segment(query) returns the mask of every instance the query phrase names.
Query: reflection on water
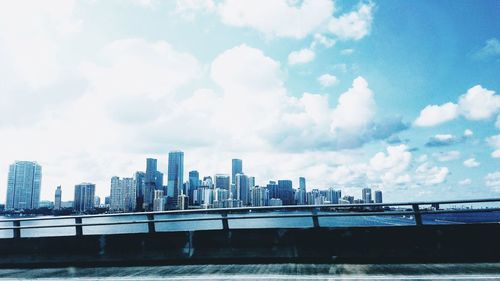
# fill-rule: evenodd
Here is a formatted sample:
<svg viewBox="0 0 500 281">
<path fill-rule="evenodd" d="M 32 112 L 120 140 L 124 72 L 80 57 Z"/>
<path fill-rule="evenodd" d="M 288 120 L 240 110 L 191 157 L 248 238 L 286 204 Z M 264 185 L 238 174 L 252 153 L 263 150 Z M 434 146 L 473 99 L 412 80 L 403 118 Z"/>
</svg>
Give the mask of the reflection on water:
<svg viewBox="0 0 500 281">
<path fill-rule="evenodd" d="M 303 211 L 271 212 L 254 212 L 247 213 L 235 213 L 227 215 L 230 229 L 269 228 L 308 228 L 313 227 L 313 221 L 310 212 Z M 205 220 L 175 222 L 155 222 L 155 228 L 157 232 L 208 230 L 222 229 L 221 214 L 198 214 L 163 214 L 155 215 L 155 220 L 183 219 L 182 218 Z M 415 225 L 414 216 L 388 215 L 350 216 L 318 217 L 320 227 L 384 226 L 392 226 Z M 135 214 L 128 216 L 98 217 L 87 217 L 82 220 L 82 224 L 103 223 L 111 223 L 133 221 L 138 222 L 134 224 L 122 224 L 98 226 L 83 226 L 83 233 L 87 235 L 92 234 L 144 233 L 148 232 L 148 224 L 140 222 L 147 220 L 147 216 L 143 214 Z M 423 224 L 479 223 L 490 222 L 500 222 L 500 212 L 483 212 L 479 213 L 429 214 L 422 214 Z M 59 227 L 31 229 L 21 229 L 21 237 L 64 236 L 75 235 L 75 227 Z M 74 219 L 34 220 L 21 221 L 21 226 L 41 226 L 70 225 L 74 224 Z M 0 238 L 13 238 L 13 230 L 0 230 Z M 308 215 L 304 217 L 266 217 L 269 216 L 280 216 L 284 215 Z M 7 227 L 12 226 L 12 222 L 0 222 L 0 227 Z M 0 219 L 12 219 L 7 217 L 0 217 Z M 247 219 L 235 219 L 239 216 Z M 254 216 L 260 216 L 260 218 L 249 218 Z M 318 214 L 326 214 L 325 211 Z"/>
</svg>

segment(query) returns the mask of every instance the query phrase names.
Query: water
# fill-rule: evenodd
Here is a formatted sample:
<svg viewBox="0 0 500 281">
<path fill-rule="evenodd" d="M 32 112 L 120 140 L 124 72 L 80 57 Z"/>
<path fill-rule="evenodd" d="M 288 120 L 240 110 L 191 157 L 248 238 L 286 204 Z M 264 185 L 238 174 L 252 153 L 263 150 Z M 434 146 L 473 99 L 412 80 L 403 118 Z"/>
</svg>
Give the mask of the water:
<svg viewBox="0 0 500 281">
<path fill-rule="evenodd" d="M 229 228 L 234 229 L 265 228 L 308 228 L 313 227 L 313 221 L 309 212 L 296 211 L 294 212 L 276 212 L 233 214 L 228 215 Z M 395 215 L 393 216 L 351 216 L 319 217 L 319 226 L 324 227 L 393 226 L 415 225 L 414 217 Z M 184 231 L 222 229 L 222 223 L 220 214 L 162 214 L 154 216 L 156 220 L 186 218 L 206 219 L 211 218 L 215 220 L 207 220 L 176 222 L 159 222 L 155 223 L 156 232 Z M 423 224 L 451 224 L 474 223 L 500 222 L 500 212 L 483 212 L 477 213 L 429 214 L 422 215 Z M 141 233 L 148 233 L 148 223 L 98 226 L 83 226 L 83 235 L 98 234 Z M 53 227 L 51 228 L 21 229 L 21 237 L 75 236 L 75 227 Z M 138 213 L 130 216 L 96 217 L 83 218 L 83 224 L 94 223 L 111 223 L 123 221 L 142 221 L 147 220 L 146 215 Z M 55 219 L 53 220 L 42 220 L 22 221 L 21 226 L 63 225 L 74 224 L 74 219 Z M 0 230 L 0 238 L 13 238 L 13 230 Z M 266 216 L 277 216 L 295 215 L 309 215 L 306 217 L 268 217 Z M 12 226 L 12 222 L 0 222 L 0 227 Z M 233 219 L 237 216 L 244 216 L 248 219 Z M 252 216 L 263 216 L 263 218 L 249 218 Z M 1 216 L 0 219 L 10 219 Z"/>
</svg>

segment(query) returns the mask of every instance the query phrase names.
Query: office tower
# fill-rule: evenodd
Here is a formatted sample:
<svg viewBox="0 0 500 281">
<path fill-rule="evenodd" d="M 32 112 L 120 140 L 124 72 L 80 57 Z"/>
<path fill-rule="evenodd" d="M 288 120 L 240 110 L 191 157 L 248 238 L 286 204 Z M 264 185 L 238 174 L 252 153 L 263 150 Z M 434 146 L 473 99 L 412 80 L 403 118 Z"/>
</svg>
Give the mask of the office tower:
<svg viewBox="0 0 500 281">
<path fill-rule="evenodd" d="M 143 172 L 137 171 L 134 177 L 136 193 L 136 206 L 135 211 L 140 211 L 144 210 L 143 208 L 145 188 L 145 173 Z"/>
<path fill-rule="evenodd" d="M 252 189 L 251 194 L 251 205 L 254 206 L 268 206 L 269 204 L 269 192 L 266 188 L 257 186 Z"/>
<path fill-rule="evenodd" d="M 229 199 L 229 191 L 225 189 L 215 189 L 214 192 L 214 202 L 216 201 L 220 202 L 224 202 L 225 200 Z"/>
<path fill-rule="evenodd" d="M 162 189 L 158 189 L 153 191 L 153 211 L 164 211 L 165 209 L 164 191 Z"/>
<path fill-rule="evenodd" d="M 184 182 L 183 180 L 184 166 L 184 153 L 181 151 L 170 151 L 168 157 L 168 183 L 167 192 L 166 196 L 173 199 L 167 199 L 170 200 L 175 199 L 171 207 L 176 208 L 177 206 L 177 199 L 180 194 L 182 194 L 182 186 Z"/>
<path fill-rule="evenodd" d="M 364 203 L 372 203 L 372 193 L 370 188 L 363 188 L 362 191 L 362 199 Z"/>
<path fill-rule="evenodd" d="M 106 196 L 104 202 L 105 202 L 105 206 L 108 207 L 109 207 L 110 203 L 110 196 Z"/>
<path fill-rule="evenodd" d="M 178 199 L 177 205 L 179 210 L 184 210 L 188 209 L 188 201 L 189 199 L 187 195 L 183 194 L 179 194 Z"/>
<path fill-rule="evenodd" d="M 200 185 L 200 183 L 199 172 L 195 170 L 189 172 L 189 188 L 188 192 L 189 200 L 190 204 L 195 205 L 195 201 L 194 191 L 196 191 Z"/>
<path fill-rule="evenodd" d="M 375 192 L 375 203 L 383 203 L 382 195 L 382 191 L 378 190 L 376 191 Z"/>
<path fill-rule="evenodd" d="M 54 210 L 60 210 L 61 208 L 61 201 L 62 191 L 61 186 L 59 186 L 56 188 L 55 195 L 54 206 Z"/>
<path fill-rule="evenodd" d="M 293 203 L 293 188 L 292 181 L 290 180 L 278 180 L 278 198 L 282 200 L 283 205 L 292 205 Z"/>
<path fill-rule="evenodd" d="M 306 181 L 305 177 L 299 177 L 299 190 L 307 191 L 306 190 Z"/>
<path fill-rule="evenodd" d="M 339 199 L 342 199 L 338 196 L 340 195 L 338 191 L 333 188 L 329 188 L 327 191 L 326 199 L 332 204 L 337 204 L 339 203 Z"/>
<path fill-rule="evenodd" d="M 83 212 L 94 209 L 95 184 L 89 183 L 80 183 L 82 184 L 75 185 L 74 196 L 74 210 L 77 212 Z"/>
<path fill-rule="evenodd" d="M 144 177 L 144 201 L 143 205 L 145 210 L 149 211 L 153 209 L 154 191 L 163 189 L 163 174 L 157 170 L 157 160 L 149 157 L 146 161 L 146 171 Z"/>
<path fill-rule="evenodd" d="M 39 207 L 41 182 L 41 178 L 42 174 L 40 165 L 35 162 L 23 161 L 16 161 L 15 163 L 11 164 L 9 168 L 7 192 L 6 205 L 6 210 L 35 209 Z"/>
<path fill-rule="evenodd" d="M 223 174 L 216 174 L 215 177 L 215 188 L 217 188 L 224 189 L 229 191 L 230 189 L 230 180 L 229 175 Z"/>
<path fill-rule="evenodd" d="M 307 192 L 305 190 L 299 189 L 295 194 L 295 201 L 297 205 L 305 205 L 307 204 L 307 200 L 306 198 Z"/>
<path fill-rule="evenodd" d="M 255 187 L 255 178 L 254 176 L 250 176 L 248 177 L 249 187 L 251 188 Z"/>
<path fill-rule="evenodd" d="M 232 172 L 231 183 L 236 184 L 236 175 L 239 174 L 243 174 L 243 170 L 242 161 L 241 159 L 232 159 Z"/>
<path fill-rule="evenodd" d="M 233 197 L 233 199 L 237 199 L 242 201 L 242 206 L 249 206 L 250 204 L 250 193 L 249 180 L 247 176 L 243 174 L 236 174 L 236 197 Z"/>
<path fill-rule="evenodd" d="M 268 189 L 269 193 L 269 197 L 272 198 L 278 198 L 278 186 L 276 182 L 274 181 L 269 181 L 269 182 L 266 187 Z"/>
<path fill-rule="evenodd" d="M 115 211 L 121 211 L 130 212 L 135 210 L 136 205 L 136 184 L 133 178 L 125 178 L 121 179 L 115 176 L 111 180 L 110 203 L 110 210 Z"/>
<path fill-rule="evenodd" d="M 95 196 L 94 199 L 94 207 L 97 208 L 100 206 L 101 200 L 99 196 Z"/>
</svg>

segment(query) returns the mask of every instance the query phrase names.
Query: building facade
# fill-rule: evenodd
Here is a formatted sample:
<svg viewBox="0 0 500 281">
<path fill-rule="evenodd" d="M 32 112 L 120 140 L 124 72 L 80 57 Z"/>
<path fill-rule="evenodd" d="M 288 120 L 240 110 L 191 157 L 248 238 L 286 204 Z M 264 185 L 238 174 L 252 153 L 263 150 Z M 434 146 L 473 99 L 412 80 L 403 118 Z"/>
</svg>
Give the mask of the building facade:
<svg viewBox="0 0 500 281">
<path fill-rule="evenodd" d="M 94 209 L 95 186 L 95 184 L 89 183 L 80 183 L 82 184 L 75 185 L 73 207 L 76 212 L 83 212 Z"/>
<path fill-rule="evenodd" d="M 35 209 L 39 207 L 42 171 L 40 166 L 36 162 L 24 161 L 16 161 L 15 163 L 11 164 L 9 168 L 6 204 L 6 210 L 12 210 Z"/>
<path fill-rule="evenodd" d="M 170 207 L 176 208 L 178 205 L 178 198 L 179 194 L 182 194 L 182 186 L 184 182 L 183 180 L 184 168 L 184 153 L 181 151 L 170 151 L 168 157 L 168 181 L 167 192 L 166 196 L 172 200 L 172 206 Z"/>
<path fill-rule="evenodd" d="M 58 186 L 55 191 L 54 208 L 54 210 L 59 210 L 61 209 L 62 191 L 61 186 Z"/>
<path fill-rule="evenodd" d="M 243 174 L 243 167 L 242 160 L 240 159 L 232 159 L 232 167 L 231 182 L 232 184 L 236 184 L 236 175 L 239 174 Z"/>
</svg>

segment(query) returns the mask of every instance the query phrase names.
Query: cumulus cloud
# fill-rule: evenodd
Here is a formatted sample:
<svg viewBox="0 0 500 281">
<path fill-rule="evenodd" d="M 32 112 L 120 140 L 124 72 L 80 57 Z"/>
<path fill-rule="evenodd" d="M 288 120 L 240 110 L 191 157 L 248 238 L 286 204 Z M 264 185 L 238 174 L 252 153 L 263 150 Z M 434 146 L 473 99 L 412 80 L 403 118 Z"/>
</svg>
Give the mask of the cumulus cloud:
<svg viewBox="0 0 500 281">
<path fill-rule="evenodd" d="M 184 18 L 188 20 L 193 20 L 197 13 L 208 13 L 216 11 L 216 4 L 211 0 L 176 0 L 176 6 L 175 13 L 179 14 Z M 151 2 L 151 0 L 139 0 L 144 1 Z"/>
<path fill-rule="evenodd" d="M 333 2 L 329 0 L 306 0 L 299 4 L 284 0 L 272 1 L 259 0 L 255 1 L 242 1 L 229 0 L 221 2 L 217 7 L 218 13 L 221 18 L 222 22 L 228 25 L 240 27 L 251 27 L 269 36 L 290 37 L 300 39 L 306 36 L 317 29 L 329 19 L 334 10 Z"/>
<path fill-rule="evenodd" d="M 478 51 L 472 55 L 477 59 L 486 59 L 492 57 L 494 57 L 500 55 L 500 42 L 499 40 L 495 38 L 491 38 L 486 41 L 484 46 Z"/>
<path fill-rule="evenodd" d="M 446 180 L 446 178 L 449 174 L 449 170 L 447 167 L 443 167 L 433 166 L 427 162 L 417 167 L 415 173 L 415 177 L 418 183 L 425 186 L 430 186 L 442 183 Z"/>
<path fill-rule="evenodd" d="M 316 33 L 313 38 L 313 42 L 312 42 L 310 47 L 311 49 L 315 49 L 318 45 L 324 46 L 325 48 L 329 48 L 336 44 L 336 41 L 320 33 Z"/>
<path fill-rule="evenodd" d="M 495 114 L 500 111 L 500 96 L 495 94 L 495 92 L 484 88 L 478 85 L 469 89 L 466 94 L 462 95 L 459 99 L 459 103 L 460 111 L 467 119 L 474 120 L 482 120 L 491 118 Z"/>
<path fill-rule="evenodd" d="M 447 146 L 451 145 L 456 144 L 462 141 L 462 139 L 455 136 L 451 134 L 437 134 L 429 139 L 427 143 L 425 145 L 429 147 L 434 147 Z"/>
<path fill-rule="evenodd" d="M 500 158 L 500 134 L 499 134 L 497 135 L 496 135 L 486 138 L 487 143 L 495 150 L 490 155 L 494 158 Z"/>
<path fill-rule="evenodd" d="M 454 150 L 452 151 L 451 151 L 435 153 L 433 155 L 437 160 L 441 162 L 445 162 L 459 159 L 461 155 L 460 151 Z"/>
<path fill-rule="evenodd" d="M 315 52 L 310 49 L 306 48 L 298 51 L 294 51 L 289 54 L 288 58 L 288 62 L 290 65 L 303 64 L 310 62 L 315 59 Z"/>
<path fill-rule="evenodd" d="M 485 185 L 490 188 L 494 191 L 496 192 L 500 192 L 500 171 L 496 171 L 498 172 L 489 173 L 485 176 L 484 181 L 485 179 Z"/>
<path fill-rule="evenodd" d="M 371 29 L 371 25 L 373 20 L 373 16 L 374 4 L 370 2 L 371 3 L 366 3 L 360 4 L 356 10 L 340 16 L 338 17 L 332 17 L 328 25 L 328 30 L 342 40 L 358 40 L 368 35 Z"/>
<path fill-rule="evenodd" d="M 480 166 L 480 163 L 474 158 L 470 158 L 466 160 L 463 163 L 463 165 L 469 168 L 472 168 Z"/>
<path fill-rule="evenodd" d="M 469 137 L 473 136 L 473 131 L 469 129 L 466 129 L 464 132 L 464 137 Z"/>
<path fill-rule="evenodd" d="M 455 119 L 458 115 L 458 106 L 455 104 L 450 102 L 440 106 L 438 105 L 429 105 L 424 108 L 420 113 L 419 117 L 415 120 L 414 125 L 422 127 L 426 127 L 433 126 Z"/>
<path fill-rule="evenodd" d="M 464 179 L 458 182 L 459 185 L 462 186 L 470 185 L 472 182 L 473 181 L 469 178 L 465 178 L 467 179 Z"/>
<path fill-rule="evenodd" d="M 421 111 L 419 117 L 415 120 L 414 125 L 422 127 L 426 127 L 433 126 L 456 119 L 460 115 L 461 115 L 470 120 L 484 120 L 489 119 L 500 111 L 500 96 L 496 95 L 494 91 L 484 88 L 480 85 L 476 85 L 468 90 L 466 93 L 460 96 L 457 104 L 450 102 L 444 104 L 440 106 L 436 105 L 428 105 Z"/>
<path fill-rule="evenodd" d="M 318 82 L 324 87 L 329 87 L 334 85 L 338 83 L 339 82 L 337 77 L 333 75 L 326 73 L 318 77 Z"/>
</svg>

